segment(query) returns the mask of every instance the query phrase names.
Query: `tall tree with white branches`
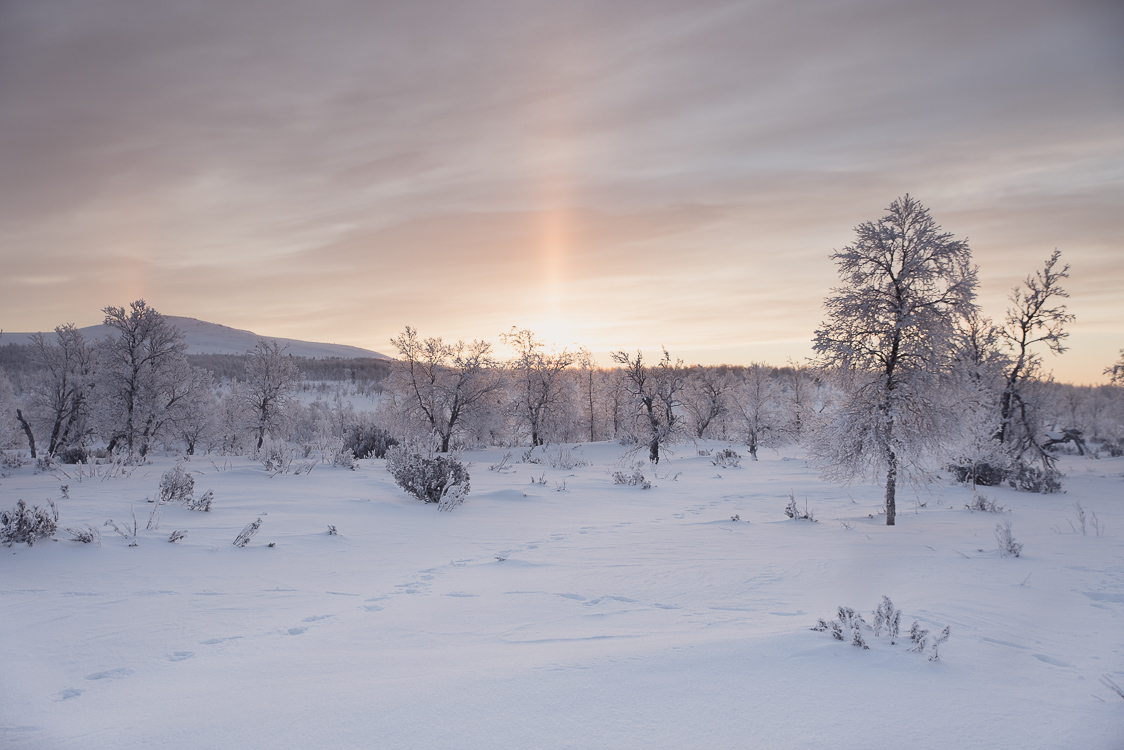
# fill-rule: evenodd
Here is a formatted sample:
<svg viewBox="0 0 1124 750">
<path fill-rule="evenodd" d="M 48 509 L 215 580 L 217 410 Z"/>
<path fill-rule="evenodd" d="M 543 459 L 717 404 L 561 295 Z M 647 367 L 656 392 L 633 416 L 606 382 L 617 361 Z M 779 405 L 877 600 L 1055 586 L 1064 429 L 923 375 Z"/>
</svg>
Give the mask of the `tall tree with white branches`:
<svg viewBox="0 0 1124 750">
<path fill-rule="evenodd" d="M 441 452 L 448 452 L 452 437 L 465 417 L 485 405 L 502 386 L 491 370 L 498 365 L 492 355 L 491 344 L 483 341 L 444 343 L 440 337 L 421 340 L 412 328 L 406 327 L 405 332 L 390 341 L 399 353 L 399 361 L 393 376 L 398 391 L 404 394 L 408 410 L 415 420 L 420 422 L 439 438 Z"/>
<path fill-rule="evenodd" d="M 886 525 L 895 525 L 898 475 L 918 479 L 926 476 L 925 455 L 939 446 L 946 414 L 935 394 L 941 371 L 946 367 L 956 320 L 973 311 L 977 280 L 968 243 L 942 231 L 924 206 L 908 194 L 892 202 L 883 218 L 857 226 L 854 242 L 833 254 L 842 282 L 825 301 L 827 319 L 815 333 L 813 344 L 822 365 L 842 369 L 851 384 L 840 410 L 820 427 L 812 452 L 830 478 L 848 480 L 859 476 L 884 475 Z"/>
<path fill-rule="evenodd" d="M 641 420 L 647 422 L 648 432 L 649 460 L 657 465 L 660 458 L 660 445 L 682 429 L 681 399 L 686 386 L 687 372 L 680 358 L 673 362 L 665 348 L 656 366 L 645 365 L 642 352 L 638 351 L 634 359 L 624 349 L 611 354 L 612 360 L 623 366 L 623 387 L 638 410 Z"/>
<path fill-rule="evenodd" d="M 575 355 L 564 348 L 559 352 L 547 352 L 542 341 L 536 338 L 531 330 L 512 327 L 511 331 L 501 335 L 501 339 L 516 352 L 508 368 L 515 376 L 512 406 L 518 420 L 529 430 L 532 447 L 544 445 L 544 433 L 562 400 L 563 392 L 563 376 L 567 369 L 575 360 Z"/>
<path fill-rule="evenodd" d="M 277 341 L 260 338 L 247 353 L 249 359 L 245 367 L 246 381 L 241 393 L 251 414 L 257 449 L 261 450 L 266 434 L 281 427 L 293 393 L 301 379 L 301 374 L 291 356 L 286 354 L 288 344 L 281 346 Z"/>
</svg>

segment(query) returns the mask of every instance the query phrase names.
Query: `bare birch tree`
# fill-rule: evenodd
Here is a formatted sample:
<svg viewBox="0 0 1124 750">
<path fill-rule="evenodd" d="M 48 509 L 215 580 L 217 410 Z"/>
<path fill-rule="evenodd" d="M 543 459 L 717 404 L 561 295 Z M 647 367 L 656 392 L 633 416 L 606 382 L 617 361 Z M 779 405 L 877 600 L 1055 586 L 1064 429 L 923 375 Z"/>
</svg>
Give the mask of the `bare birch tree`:
<svg viewBox="0 0 1124 750">
<path fill-rule="evenodd" d="M 123 440 L 130 454 L 145 455 L 166 410 L 183 399 L 172 394 L 173 404 L 168 404 L 168 389 L 190 366 L 183 355 L 186 348 L 182 331 L 142 300 L 137 300 L 127 309 L 112 306 L 104 308 L 105 324 L 113 329 L 113 335 L 98 342 L 98 400 L 100 405 L 101 429 L 111 451 Z"/>
<path fill-rule="evenodd" d="M 635 358 L 622 350 L 612 353 L 612 359 L 623 366 L 623 386 L 648 428 L 649 460 L 658 464 L 660 457 L 660 443 L 673 436 L 681 427 L 682 418 L 679 409 L 686 381 L 686 370 L 681 359 L 673 361 L 665 348 L 661 358 L 654 367 L 644 364 L 642 352 L 638 351 Z"/>
<path fill-rule="evenodd" d="M 47 455 L 54 456 L 62 449 L 73 444 L 80 444 L 87 435 L 91 404 L 91 392 L 94 386 L 94 366 L 93 353 L 83 334 L 72 323 L 55 327 L 55 340 L 51 341 L 41 333 L 33 334 L 31 341 L 31 358 L 39 373 L 31 384 L 28 404 L 32 421 L 47 435 Z"/>
<path fill-rule="evenodd" d="M 515 356 L 507 369 L 515 375 L 513 406 L 517 419 L 525 425 L 529 431 L 532 447 L 544 445 L 544 431 L 562 400 L 562 378 L 566 370 L 574 361 L 574 355 L 564 348 L 561 352 L 546 352 L 542 341 L 537 339 L 531 330 L 512 327 L 511 331 L 501 335 L 501 339 L 515 350 Z"/>
<path fill-rule="evenodd" d="M 1044 470 L 1053 471 L 1053 461 L 1039 439 L 1040 426 L 1036 417 L 1036 404 L 1030 394 L 1031 386 L 1041 373 L 1041 355 L 1033 349 L 1040 344 L 1053 354 L 1062 354 L 1067 348 L 1064 343 L 1069 334 L 1063 328 L 1075 319 L 1062 300 L 1069 296 L 1060 283 L 1068 277 L 1069 264 L 1057 268 L 1061 253 L 1056 250 L 1046 261 L 1042 270 L 1024 280 L 1023 285 L 1012 290 L 1005 323 L 999 330 L 999 335 L 1009 353 L 1010 362 L 1004 373 L 1004 388 L 1000 401 L 999 441 L 1006 445 L 1016 460 L 1022 460 L 1029 455 L 1040 461 Z"/>
<path fill-rule="evenodd" d="M 278 430 L 282 425 L 293 394 L 302 377 L 295 362 L 286 352 L 288 345 L 282 346 L 275 340 L 259 338 L 247 354 L 249 358 L 245 368 L 246 381 L 241 393 L 252 419 L 257 451 L 262 447 L 266 434 Z"/>
<path fill-rule="evenodd" d="M 400 391 L 405 393 L 409 412 L 439 438 L 441 452 L 448 452 L 452 436 L 465 416 L 484 404 L 502 385 L 491 371 L 497 364 L 491 353 L 491 344 L 483 341 L 444 343 L 440 337 L 421 340 L 413 329 L 406 327 L 404 333 L 391 340 L 400 358 L 393 377 Z"/>
</svg>

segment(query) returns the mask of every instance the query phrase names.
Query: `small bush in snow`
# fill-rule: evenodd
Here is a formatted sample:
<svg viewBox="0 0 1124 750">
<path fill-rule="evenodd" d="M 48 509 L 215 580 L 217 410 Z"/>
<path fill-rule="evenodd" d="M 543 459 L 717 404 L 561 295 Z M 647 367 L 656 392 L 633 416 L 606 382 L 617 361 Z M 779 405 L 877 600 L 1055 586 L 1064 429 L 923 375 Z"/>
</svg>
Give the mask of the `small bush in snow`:
<svg viewBox="0 0 1124 750">
<path fill-rule="evenodd" d="M 262 446 L 259 457 L 265 471 L 272 476 L 288 473 L 291 469 L 293 462 L 297 458 L 295 448 L 286 442 L 270 440 Z"/>
<path fill-rule="evenodd" d="M 49 509 L 35 506 L 29 509 L 24 500 L 20 499 L 12 510 L 0 511 L 0 543 L 10 547 L 13 544 L 26 543 L 29 547 L 33 546 L 36 540 L 51 537 L 57 530 L 57 524 L 59 517 L 57 506 L 53 501 L 48 500 Z"/>
<path fill-rule="evenodd" d="M 85 448 L 78 446 L 69 446 L 57 452 L 57 457 L 60 462 L 64 464 L 76 464 L 89 462 L 89 456 Z"/>
<path fill-rule="evenodd" d="M 874 611 L 874 626 L 868 625 L 862 615 L 849 607 L 838 607 L 837 619 L 829 622 L 821 618 L 811 629 L 820 632 L 829 632 L 835 640 L 848 642 L 853 646 L 865 650 L 869 649 L 863 631 L 869 631 L 876 637 L 880 637 L 884 632 L 889 638 L 891 645 L 896 644 L 899 636 L 901 613 L 887 596 L 883 596 L 880 604 Z M 939 646 L 948 640 L 950 633 L 950 628 L 946 626 L 935 638 L 915 620 L 910 631 L 910 639 L 915 646 L 908 650 L 928 654 L 929 661 L 939 661 Z"/>
<path fill-rule="evenodd" d="M 947 625 L 936 636 L 932 636 L 929 630 L 923 628 L 915 620 L 910 630 L 910 639 L 916 645 L 908 650 L 920 653 L 925 653 L 927 648 L 931 647 L 931 652 L 928 658 L 932 661 L 939 661 L 939 646 L 948 640 L 950 633 L 950 629 Z"/>
<path fill-rule="evenodd" d="M 1091 524 L 1094 536 L 1099 536 L 1103 535 L 1105 529 L 1103 524 L 1099 520 L 1095 512 L 1090 511 L 1091 521 L 1087 516 L 1085 511 L 1079 500 L 1074 500 L 1074 519 L 1068 522 L 1074 532 L 1084 535 L 1088 535 L 1088 528 Z"/>
<path fill-rule="evenodd" d="M 646 490 L 651 488 L 651 482 L 646 479 L 642 471 L 643 463 L 638 463 L 633 469 L 632 474 L 626 474 L 621 471 L 617 471 L 612 474 L 613 482 L 618 485 L 638 486 Z"/>
<path fill-rule="evenodd" d="M 715 453 L 712 459 L 712 464 L 722 468 L 736 468 L 740 467 L 740 456 L 731 448 L 725 448 Z"/>
<path fill-rule="evenodd" d="M 331 466 L 345 468 L 353 471 L 358 468 L 358 462 L 356 457 L 351 448 L 340 445 L 329 450 Z"/>
<path fill-rule="evenodd" d="M 234 546 L 243 547 L 247 546 L 253 537 L 258 531 L 262 523 L 262 520 L 259 516 L 255 521 L 247 524 L 244 528 L 237 536 L 233 542 Z"/>
<path fill-rule="evenodd" d="M 998 505 L 995 501 L 989 500 L 986 496 L 977 494 L 970 503 L 966 503 L 965 507 L 971 511 L 978 511 L 992 513 L 1001 513 L 1005 511 L 1004 507 Z"/>
<path fill-rule="evenodd" d="M 84 543 L 96 543 L 100 544 L 100 531 L 95 527 L 88 525 L 74 527 L 69 527 L 64 530 L 70 535 L 70 541 Z"/>
<path fill-rule="evenodd" d="M 344 437 L 344 446 L 349 448 L 356 459 L 375 458 L 385 458 L 387 451 L 392 447 L 398 445 L 399 441 L 392 436 L 387 430 L 370 425 L 356 425 L 348 429 Z"/>
<path fill-rule="evenodd" d="M 174 543 L 179 541 L 186 537 L 188 531 L 184 530 L 174 530 L 170 535 L 168 539 L 169 543 Z"/>
<path fill-rule="evenodd" d="M 796 520 L 807 520 L 813 522 L 817 522 L 813 514 L 808 508 L 806 499 L 803 511 L 798 507 L 793 493 L 790 493 L 789 502 L 784 511 L 785 514 L 788 518 Z"/>
<path fill-rule="evenodd" d="M 338 531 L 334 525 L 327 525 L 327 535 L 338 535 Z"/>
<path fill-rule="evenodd" d="M 159 503 L 187 503 L 194 492 L 194 479 L 185 469 L 181 462 L 174 467 L 163 473 L 159 485 Z"/>
<path fill-rule="evenodd" d="M 135 507 L 131 506 L 132 525 L 131 529 L 127 523 L 120 526 L 112 519 L 108 519 L 103 525 L 112 527 L 114 531 L 130 542 L 129 546 L 134 547 L 138 546 L 137 536 L 138 528 L 138 524 L 135 512 Z"/>
<path fill-rule="evenodd" d="M 1050 468 L 1045 469 L 1035 466 L 1029 466 L 1021 463 L 1016 465 L 1006 478 L 1009 486 L 1021 491 L 1044 494 L 1052 494 L 1061 491 L 1061 475 L 1056 469 Z"/>
<path fill-rule="evenodd" d="M 456 501 L 448 509 L 460 504 L 469 491 L 469 472 L 463 462 L 453 456 L 441 455 L 432 455 L 428 449 L 414 444 L 393 446 L 387 453 L 387 469 L 393 476 L 396 484 L 423 502 L 440 504 L 447 495 L 453 493 Z"/>
<path fill-rule="evenodd" d="M 896 644 L 899 636 L 901 611 L 894 608 L 892 602 L 889 597 L 884 595 L 881 603 L 874 613 L 874 621 L 873 630 L 875 636 L 880 636 L 883 629 L 887 631 L 891 644 Z"/>
<path fill-rule="evenodd" d="M 574 456 L 572 451 L 569 447 L 563 446 L 557 446 L 557 449 L 553 451 L 549 450 L 545 452 L 546 461 L 552 468 L 566 470 L 587 466 L 590 464 L 579 457 Z"/>
<path fill-rule="evenodd" d="M 189 497 L 185 503 L 188 509 L 193 511 L 210 512 L 212 509 L 214 501 L 214 493 L 212 489 L 208 489 L 203 495 L 198 498 L 193 498 Z"/>
<path fill-rule="evenodd" d="M 1004 520 L 997 524 L 995 534 L 998 544 L 999 553 L 1001 557 L 1013 556 L 1014 557 L 1019 557 L 1022 549 L 1022 544 L 1015 541 L 1012 534 L 1010 521 Z"/>
<path fill-rule="evenodd" d="M 489 466 L 489 470 L 492 471 L 503 474 L 512 471 L 512 467 L 508 464 L 513 456 L 513 452 L 509 451 L 506 451 L 499 462 Z"/>
<path fill-rule="evenodd" d="M 26 456 L 20 452 L 8 453 L 0 450 L 0 468 L 11 470 L 20 468 L 28 462 Z"/>
</svg>

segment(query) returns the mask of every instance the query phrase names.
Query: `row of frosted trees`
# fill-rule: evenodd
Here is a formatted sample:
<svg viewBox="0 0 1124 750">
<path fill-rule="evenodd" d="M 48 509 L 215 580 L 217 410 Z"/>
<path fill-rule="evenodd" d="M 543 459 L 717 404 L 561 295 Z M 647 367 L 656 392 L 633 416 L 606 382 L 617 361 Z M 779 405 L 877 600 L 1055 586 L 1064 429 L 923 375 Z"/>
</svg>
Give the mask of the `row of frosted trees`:
<svg viewBox="0 0 1124 750">
<path fill-rule="evenodd" d="M 360 412 L 342 401 L 303 403 L 296 396 L 301 377 L 298 362 L 272 341 L 262 340 L 244 356 L 244 373 L 216 382 L 211 372 L 189 362 L 182 332 L 143 301 L 102 310 L 112 335 L 92 343 L 70 324 L 32 340 L 32 369 L 17 395 L 0 370 L 0 441 L 63 460 L 85 457 L 89 448 L 142 458 L 152 448 L 254 455 L 275 440 L 334 454 L 379 440 L 430 437 L 439 451 L 467 447 L 617 440 L 647 448 L 649 460 L 657 463 L 665 446 L 696 437 L 743 443 L 754 460 L 760 448 L 801 442 L 829 479 L 877 479 L 885 484 L 887 522 L 893 524 L 899 482 L 924 482 L 950 467 L 962 481 L 1048 491 L 1058 486 L 1054 457 L 1060 443 L 1078 451 L 1119 451 L 1124 434 L 1124 357 L 1106 370 L 1114 384 L 1097 388 L 1054 384 L 1043 367 L 1042 356 L 1064 352 L 1069 315 L 1063 285 L 1069 270 L 1056 251 L 1012 292 L 1004 319 L 994 324 L 975 304 L 976 272 L 967 243 L 940 229 L 924 206 L 907 195 L 891 204 L 883 218 L 857 226 L 853 243 L 834 253 L 841 281 L 825 302 L 826 317 L 812 339 L 818 360 L 801 366 L 688 366 L 665 351 L 653 359 L 625 350 L 612 353 L 612 367 L 601 367 L 586 349 L 550 349 L 529 330 L 514 327 L 500 338 L 515 355 L 501 363 L 489 343 L 423 338 L 410 327 L 391 341 L 397 357 L 374 412 Z"/>
<path fill-rule="evenodd" d="M 197 447 L 232 451 L 249 446 L 259 450 L 266 436 L 289 428 L 290 392 L 300 376 L 292 359 L 285 356 L 276 342 L 262 340 L 246 354 L 245 377 L 217 387 L 211 372 L 188 362 L 184 334 L 164 316 L 139 299 L 127 308 L 107 307 L 103 311 L 110 335 L 92 342 L 71 324 L 61 325 L 51 334 L 37 334 L 31 339 L 29 371 L 22 379 L 19 395 L 0 369 L 0 445 L 23 444 L 33 456 L 73 462 L 85 459 L 90 448 L 142 458 L 154 447 L 194 453 Z"/>
</svg>

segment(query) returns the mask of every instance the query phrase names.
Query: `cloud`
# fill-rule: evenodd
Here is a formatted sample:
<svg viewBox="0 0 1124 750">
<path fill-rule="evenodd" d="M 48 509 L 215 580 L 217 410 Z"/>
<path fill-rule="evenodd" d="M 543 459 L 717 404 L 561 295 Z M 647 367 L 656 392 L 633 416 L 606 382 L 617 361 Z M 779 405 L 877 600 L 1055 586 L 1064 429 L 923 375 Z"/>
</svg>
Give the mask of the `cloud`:
<svg viewBox="0 0 1124 750">
<path fill-rule="evenodd" d="M 1111 2 L 700 2 L 271 2 L 155 4 L 132 0 L 6 2 L 0 13 L 0 310 L 5 327 L 33 329 L 96 318 L 96 309 L 143 295 L 162 309 L 265 332 L 378 346 L 408 322 L 441 334 L 488 336 L 527 319 L 600 341 L 662 341 L 735 354 L 756 341 L 808 340 L 834 273 L 827 255 L 850 239 L 850 230 L 907 190 L 923 200 L 948 230 L 973 240 L 990 314 L 1000 315 L 1004 291 L 1059 246 L 1073 264 L 1072 297 L 1099 334 L 1124 336 L 1124 310 L 1109 290 L 1124 282 L 1119 253 L 1124 227 L 1113 206 L 1124 204 L 1123 11 Z M 1115 357 L 1099 343 L 1080 370 L 1093 380 L 1093 359 Z"/>
</svg>

